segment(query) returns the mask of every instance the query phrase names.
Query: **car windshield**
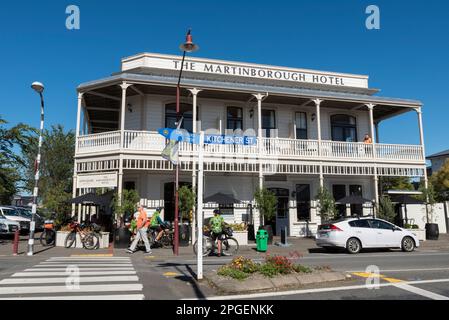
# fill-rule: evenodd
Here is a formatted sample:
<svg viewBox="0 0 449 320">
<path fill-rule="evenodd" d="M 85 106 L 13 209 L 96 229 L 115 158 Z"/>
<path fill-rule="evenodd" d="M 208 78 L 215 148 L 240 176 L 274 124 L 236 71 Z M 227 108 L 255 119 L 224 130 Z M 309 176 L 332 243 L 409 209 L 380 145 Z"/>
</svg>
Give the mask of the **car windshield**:
<svg viewBox="0 0 449 320">
<path fill-rule="evenodd" d="M 2 209 L 4 215 L 7 216 L 17 216 L 17 217 L 19 216 L 19 212 L 13 209 L 5 208 Z"/>
<path fill-rule="evenodd" d="M 20 214 L 23 216 L 30 218 L 32 215 L 31 211 L 26 209 L 17 209 L 20 210 Z"/>
</svg>

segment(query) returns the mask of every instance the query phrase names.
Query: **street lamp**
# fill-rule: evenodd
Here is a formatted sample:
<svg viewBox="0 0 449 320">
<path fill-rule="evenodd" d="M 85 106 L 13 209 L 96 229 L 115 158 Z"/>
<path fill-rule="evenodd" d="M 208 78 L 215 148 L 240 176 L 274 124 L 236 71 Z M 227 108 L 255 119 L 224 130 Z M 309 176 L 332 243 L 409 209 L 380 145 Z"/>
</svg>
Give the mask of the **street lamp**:
<svg viewBox="0 0 449 320">
<path fill-rule="evenodd" d="M 30 226 L 30 232 L 28 244 L 28 251 L 27 256 L 33 256 L 34 245 L 35 225 L 35 219 L 37 208 L 38 186 L 39 179 L 40 173 L 39 169 L 41 160 L 41 152 L 43 136 L 44 122 L 44 100 L 43 96 L 44 86 L 41 82 L 34 82 L 31 86 L 33 90 L 34 90 L 39 94 L 41 101 L 41 118 L 39 139 L 38 152 L 37 157 L 35 163 L 35 186 L 33 191 L 33 195 L 32 216 Z"/>
<path fill-rule="evenodd" d="M 180 86 L 182 74 L 184 66 L 185 57 L 187 52 L 193 52 L 198 50 L 199 46 L 193 43 L 192 35 L 191 34 L 191 30 L 189 29 L 186 36 L 186 42 L 180 45 L 180 50 L 183 51 L 183 56 L 176 91 L 176 108 L 177 126 L 180 120 Z M 175 216 L 174 250 L 174 255 L 179 255 L 179 200 L 179 164 L 176 165 L 175 188 Z M 193 121 L 197 121 L 194 118 Z"/>
</svg>

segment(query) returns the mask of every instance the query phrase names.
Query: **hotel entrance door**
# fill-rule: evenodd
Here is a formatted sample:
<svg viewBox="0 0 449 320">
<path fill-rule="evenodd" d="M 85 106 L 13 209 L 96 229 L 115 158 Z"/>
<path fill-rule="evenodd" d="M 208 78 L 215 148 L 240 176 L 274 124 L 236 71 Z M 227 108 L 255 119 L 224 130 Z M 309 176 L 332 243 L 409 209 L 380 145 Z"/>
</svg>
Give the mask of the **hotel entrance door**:
<svg viewBox="0 0 449 320">
<path fill-rule="evenodd" d="M 289 233 L 289 190 L 280 188 L 272 188 L 268 190 L 274 193 L 277 199 L 276 214 L 275 218 L 270 223 L 272 226 L 274 235 L 278 236 L 281 235 L 281 230 L 287 226 L 287 236 Z"/>
</svg>

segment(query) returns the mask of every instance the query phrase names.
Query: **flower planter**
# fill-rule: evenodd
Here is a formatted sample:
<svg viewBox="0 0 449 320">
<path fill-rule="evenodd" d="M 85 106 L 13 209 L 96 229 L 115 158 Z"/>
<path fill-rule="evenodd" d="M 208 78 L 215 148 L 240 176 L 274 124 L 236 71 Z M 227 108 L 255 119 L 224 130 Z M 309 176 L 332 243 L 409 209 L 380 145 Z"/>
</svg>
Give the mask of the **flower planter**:
<svg viewBox="0 0 449 320">
<path fill-rule="evenodd" d="M 62 231 L 58 231 L 56 235 L 56 246 L 59 247 L 65 247 L 65 240 L 68 235 L 71 232 Z M 100 248 L 108 248 L 109 246 L 109 233 L 107 232 L 101 232 L 100 244 Z M 76 241 L 76 248 L 83 248 L 83 246 L 79 234 L 77 234 Z"/>
<path fill-rule="evenodd" d="M 420 229 L 406 229 L 416 235 L 418 237 L 419 241 L 426 241 L 426 230 Z"/>
<path fill-rule="evenodd" d="M 247 246 L 248 244 L 248 231 L 234 231 L 233 236 L 238 242 L 239 244 L 239 246 Z"/>
</svg>

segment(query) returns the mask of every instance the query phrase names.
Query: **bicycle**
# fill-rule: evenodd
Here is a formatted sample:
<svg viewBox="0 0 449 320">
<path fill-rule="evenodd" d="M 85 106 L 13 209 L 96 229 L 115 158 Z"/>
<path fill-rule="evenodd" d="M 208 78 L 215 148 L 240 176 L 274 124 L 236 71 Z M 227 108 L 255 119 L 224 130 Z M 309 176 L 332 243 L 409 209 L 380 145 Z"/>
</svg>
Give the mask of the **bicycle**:
<svg viewBox="0 0 449 320">
<path fill-rule="evenodd" d="M 160 244 L 159 248 L 166 248 L 171 247 L 173 246 L 174 238 L 174 231 L 172 226 L 168 225 L 167 227 L 163 229 L 163 233 L 162 236 L 158 242 Z M 150 229 L 151 238 L 150 242 L 152 246 L 152 248 L 155 247 L 156 240 L 158 233 L 159 233 L 157 229 L 151 228 L 153 229 Z"/>
<path fill-rule="evenodd" d="M 56 241 L 56 233 L 53 220 L 46 220 L 44 223 L 44 231 L 41 233 L 40 240 L 41 245 L 45 247 L 54 245 Z"/>
<path fill-rule="evenodd" d="M 239 249 L 239 244 L 237 240 L 233 236 L 233 232 L 232 228 L 228 227 L 224 227 L 220 238 L 222 245 L 221 244 L 223 254 L 227 256 L 232 256 L 238 253 Z M 202 252 L 204 257 L 211 255 L 215 250 L 216 245 L 218 240 L 218 238 L 214 241 L 212 238 L 210 231 L 206 231 L 203 237 L 203 245 Z M 193 249 L 196 256 L 198 253 L 198 241 L 196 241 L 193 247 Z"/>
<path fill-rule="evenodd" d="M 70 227 L 72 231 L 67 236 L 65 240 L 65 248 L 71 248 L 75 243 L 76 248 L 76 242 L 77 234 L 80 234 L 80 239 L 84 248 L 88 250 L 93 250 L 99 248 L 99 238 L 95 232 L 85 230 L 85 226 L 80 224 L 77 222 L 70 223 Z"/>
</svg>

